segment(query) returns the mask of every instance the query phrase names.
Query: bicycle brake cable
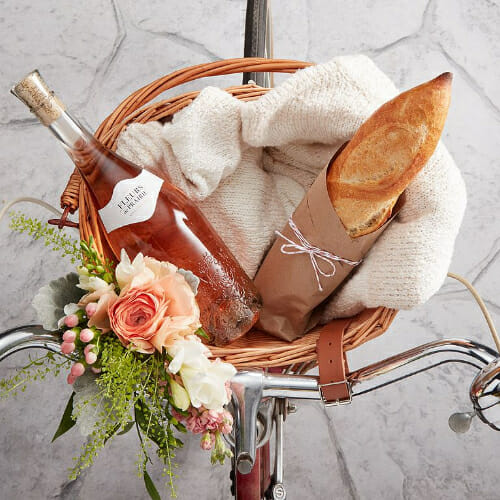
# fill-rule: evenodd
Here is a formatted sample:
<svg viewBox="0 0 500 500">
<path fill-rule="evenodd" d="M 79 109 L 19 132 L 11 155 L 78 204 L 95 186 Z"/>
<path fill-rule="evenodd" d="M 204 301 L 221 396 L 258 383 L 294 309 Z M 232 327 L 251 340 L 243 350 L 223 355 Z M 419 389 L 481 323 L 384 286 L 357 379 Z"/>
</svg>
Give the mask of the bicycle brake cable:
<svg viewBox="0 0 500 500">
<path fill-rule="evenodd" d="M 500 339 L 490 314 L 483 300 L 475 288 L 468 280 L 461 276 L 457 274 L 449 272 L 448 277 L 452 278 L 458 281 L 464 285 L 469 291 L 477 302 L 486 321 L 498 351 L 500 354 Z"/>
</svg>

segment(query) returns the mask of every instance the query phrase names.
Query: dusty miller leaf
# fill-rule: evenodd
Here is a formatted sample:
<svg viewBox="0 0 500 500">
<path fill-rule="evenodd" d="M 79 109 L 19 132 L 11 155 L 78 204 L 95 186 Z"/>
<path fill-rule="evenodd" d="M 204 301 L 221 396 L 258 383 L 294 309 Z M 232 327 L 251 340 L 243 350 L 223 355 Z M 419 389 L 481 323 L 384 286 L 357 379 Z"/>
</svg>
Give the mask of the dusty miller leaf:
<svg viewBox="0 0 500 500">
<path fill-rule="evenodd" d="M 86 370 L 84 375 L 78 378 L 73 386 L 75 391 L 74 401 L 73 418 L 75 418 L 79 428 L 80 432 L 83 436 L 88 436 L 93 432 L 99 416 L 103 413 L 110 404 L 109 400 L 101 395 L 101 390 L 95 382 L 97 376 Z M 108 417 L 113 418 L 111 414 Z"/>
<path fill-rule="evenodd" d="M 75 287 L 79 280 L 77 273 L 71 273 L 67 275 L 52 281 L 40 289 L 33 299 L 32 304 L 37 313 L 39 321 L 46 330 L 58 330 L 57 321 L 64 316 L 64 306 L 69 303 L 77 303 L 85 292 Z"/>
</svg>

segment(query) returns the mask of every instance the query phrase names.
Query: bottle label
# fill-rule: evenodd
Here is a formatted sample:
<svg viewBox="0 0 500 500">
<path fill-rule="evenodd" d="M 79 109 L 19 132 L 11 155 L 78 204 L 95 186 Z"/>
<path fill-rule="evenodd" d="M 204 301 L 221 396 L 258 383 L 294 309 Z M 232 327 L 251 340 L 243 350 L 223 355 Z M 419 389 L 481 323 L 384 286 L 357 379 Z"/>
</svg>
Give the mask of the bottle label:
<svg viewBox="0 0 500 500">
<path fill-rule="evenodd" d="M 106 230 L 109 233 L 118 228 L 134 223 L 143 222 L 149 220 L 155 212 L 157 201 L 161 187 L 164 181 L 157 176 L 146 170 L 142 170 L 140 174 L 133 178 L 120 181 L 114 187 L 112 196 L 107 205 L 98 211 L 101 219 Z"/>
</svg>

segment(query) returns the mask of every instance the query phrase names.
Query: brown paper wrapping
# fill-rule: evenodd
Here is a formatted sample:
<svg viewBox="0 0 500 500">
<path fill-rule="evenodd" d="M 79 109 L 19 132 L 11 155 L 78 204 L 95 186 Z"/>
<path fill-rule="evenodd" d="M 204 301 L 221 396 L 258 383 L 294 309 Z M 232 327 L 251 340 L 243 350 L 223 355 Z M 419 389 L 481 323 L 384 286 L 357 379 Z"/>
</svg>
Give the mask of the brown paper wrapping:
<svg viewBox="0 0 500 500">
<path fill-rule="evenodd" d="M 257 327 L 275 336 L 290 341 L 303 335 L 318 323 L 318 314 L 314 314 L 314 309 L 329 296 L 356 267 L 340 262 L 335 262 L 336 274 L 331 277 L 319 276 L 322 289 L 320 291 L 309 253 L 300 253 L 291 255 L 282 253 L 281 247 L 288 242 L 278 235 L 273 245 L 267 254 L 255 278 L 255 283 L 263 299 L 263 305 Z M 392 217 L 379 229 L 369 234 L 353 239 L 348 235 L 329 198 L 326 180 L 328 165 L 317 178 L 293 214 L 292 219 L 306 240 L 312 245 L 342 258 L 352 261 L 360 261 L 397 213 L 404 202 L 402 196 L 394 208 Z M 291 240 L 300 244 L 295 234 L 287 223 L 281 234 Z M 327 273 L 331 267 L 320 259 L 316 259 L 320 269 Z"/>
</svg>

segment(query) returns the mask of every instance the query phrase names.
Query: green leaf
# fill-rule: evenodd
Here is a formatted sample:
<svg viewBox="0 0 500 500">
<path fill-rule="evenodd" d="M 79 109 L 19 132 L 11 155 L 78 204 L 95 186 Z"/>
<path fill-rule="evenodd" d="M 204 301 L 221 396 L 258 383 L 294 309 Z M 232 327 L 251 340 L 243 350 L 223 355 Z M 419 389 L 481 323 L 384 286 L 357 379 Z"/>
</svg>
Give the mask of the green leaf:
<svg viewBox="0 0 500 500">
<path fill-rule="evenodd" d="M 167 415 L 168 420 L 171 425 L 175 427 L 178 431 L 185 433 L 187 432 L 186 427 L 180 422 L 177 419 L 170 415 Z"/>
<path fill-rule="evenodd" d="M 181 440 L 173 436 L 173 434 L 169 434 L 168 437 L 168 442 L 172 447 L 177 448 L 182 448 L 184 444 Z"/>
<path fill-rule="evenodd" d="M 116 434 L 119 435 L 123 435 L 130 431 L 134 425 L 135 423 L 135 421 L 130 421 L 125 425 L 121 431 Z"/>
<path fill-rule="evenodd" d="M 138 400 L 136 404 L 135 411 L 136 420 L 139 426 L 146 436 L 156 444 L 159 449 L 159 453 L 167 452 L 170 447 L 183 447 L 183 442 L 173 436 L 172 431 L 168 426 L 164 426 L 150 409 L 142 400 Z"/>
<path fill-rule="evenodd" d="M 161 500 L 160 494 L 159 493 L 154 483 L 146 470 L 144 470 L 144 480 L 147 491 L 149 494 L 152 500 Z"/>
<path fill-rule="evenodd" d="M 134 408 L 135 414 L 135 420 L 139 426 L 146 435 L 148 434 L 148 423 L 146 419 L 145 412 L 145 407 L 146 405 L 139 399 L 136 403 Z"/>
<path fill-rule="evenodd" d="M 72 418 L 73 406 L 73 401 L 75 392 L 73 392 L 67 404 L 62 417 L 59 425 L 52 439 L 53 443 L 57 438 L 65 433 L 73 427 L 77 422 Z"/>
<path fill-rule="evenodd" d="M 188 411 L 182 410 L 178 408 L 175 408 L 176 412 L 185 417 L 189 417 L 190 415 L 190 413 Z"/>
<path fill-rule="evenodd" d="M 203 328 L 200 327 L 200 328 L 195 331 L 195 335 L 197 335 L 202 338 L 206 340 L 210 340 L 210 339 L 209 335 L 205 332 Z"/>
<path fill-rule="evenodd" d="M 113 437 L 119 429 L 120 429 L 121 425 L 119 422 L 106 436 L 103 444 L 105 445 L 109 439 Z"/>
<path fill-rule="evenodd" d="M 146 436 L 154 442 L 161 448 L 164 446 L 166 437 L 165 429 L 158 420 L 156 416 L 152 413 L 150 409 L 143 401 L 139 399 L 136 404 L 135 414 L 137 423 Z"/>
</svg>

